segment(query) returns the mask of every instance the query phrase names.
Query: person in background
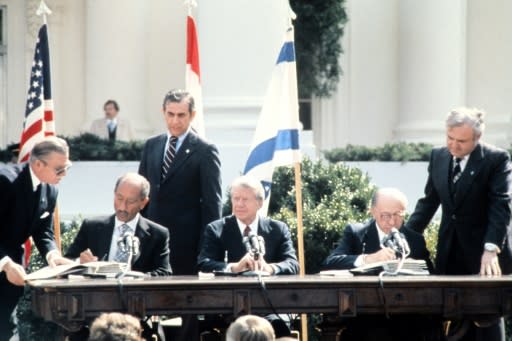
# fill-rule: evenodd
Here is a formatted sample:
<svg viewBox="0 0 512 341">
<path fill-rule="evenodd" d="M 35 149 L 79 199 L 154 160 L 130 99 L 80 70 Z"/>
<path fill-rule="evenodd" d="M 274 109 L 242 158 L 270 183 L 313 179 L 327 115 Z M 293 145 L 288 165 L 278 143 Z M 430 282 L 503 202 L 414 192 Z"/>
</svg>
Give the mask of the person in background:
<svg viewBox="0 0 512 341">
<path fill-rule="evenodd" d="M 169 233 L 166 228 L 143 217 L 139 213 L 145 206 L 149 199 L 149 182 L 143 177 L 136 173 L 127 173 L 118 178 L 114 191 L 114 202 L 115 214 L 110 216 L 84 220 L 74 240 L 64 255 L 69 258 L 79 258 L 81 263 L 102 260 L 127 262 L 127 254 L 119 248 L 118 241 L 125 233 L 130 233 L 137 237 L 140 243 L 139 248 L 139 254 L 134 257 L 132 270 L 143 272 L 155 276 L 162 276 L 171 275 L 172 271 L 169 262 Z"/>
<path fill-rule="evenodd" d="M 98 137 L 112 141 L 118 140 L 119 141 L 129 141 L 134 139 L 135 137 L 132 127 L 129 121 L 119 116 L 120 109 L 118 103 L 114 100 L 111 99 L 106 101 L 103 107 L 105 115 L 105 117 L 93 121 L 90 128 L 90 133 L 97 135 Z"/>
<path fill-rule="evenodd" d="M 512 166 L 508 152 L 480 141 L 485 128 L 483 111 L 477 109 L 459 108 L 451 111 L 446 118 L 446 147 L 433 148 L 430 159 L 424 197 L 417 201 L 416 207 L 407 223 L 408 227 L 420 233 L 424 231 L 440 205 L 442 214 L 438 237 L 435 266 L 437 274 L 458 275 L 475 275 L 498 276 L 504 273 L 509 275 L 512 271 L 512 226 L 511 222 L 512 192 Z M 486 323 L 484 328 L 473 324 L 462 340 L 505 340 L 503 318 L 491 323 Z"/>
<path fill-rule="evenodd" d="M 142 334 L 142 328 L 139 320 L 131 315 L 114 312 L 112 313 L 104 313 L 95 319 L 91 326 L 90 335 L 87 341 L 143 341 Z"/>
<path fill-rule="evenodd" d="M 275 340 L 274 332 L 271 324 L 265 319 L 261 317 L 253 315 L 245 315 L 237 318 L 228 328 L 226 334 L 226 341 L 271 341 Z"/>
<path fill-rule="evenodd" d="M 8 340 L 12 332 L 12 326 L 10 318 L 19 298 L 23 292 L 24 281 L 26 273 L 22 265 L 23 243 L 31 236 L 40 253 L 50 266 L 71 263 L 71 261 L 61 256 L 55 241 L 53 226 L 53 214 L 57 199 L 58 192 L 56 186 L 66 174 L 71 164 L 69 160 L 69 149 L 65 140 L 55 137 L 47 137 L 33 146 L 28 163 L 4 165 L 0 169 L 0 234 L 0 340 Z"/>
</svg>

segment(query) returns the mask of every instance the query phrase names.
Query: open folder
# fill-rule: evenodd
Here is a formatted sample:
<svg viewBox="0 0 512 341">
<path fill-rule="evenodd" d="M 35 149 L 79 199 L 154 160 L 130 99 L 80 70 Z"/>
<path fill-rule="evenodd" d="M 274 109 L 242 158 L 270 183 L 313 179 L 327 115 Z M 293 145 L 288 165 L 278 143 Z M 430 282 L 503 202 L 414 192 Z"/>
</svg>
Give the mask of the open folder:
<svg viewBox="0 0 512 341">
<path fill-rule="evenodd" d="M 47 266 L 27 275 L 25 278 L 26 281 L 58 278 L 65 278 L 69 275 L 81 275 L 89 277 L 106 278 L 114 278 L 119 274 L 125 271 L 127 264 L 123 263 L 106 261 L 98 261 L 80 264 L 78 263 L 60 265 L 53 267 Z M 144 273 L 133 271 L 129 271 L 129 275 L 132 277 L 145 277 Z"/>
<path fill-rule="evenodd" d="M 398 270 L 399 260 L 391 260 L 389 261 L 385 261 L 367 264 L 356 268 L 350 269 L 350 272 L 355 275 L 379 275 L 383 271 L 390 273 L 394 273 Z M 421 260 L 411 259 L 407 258 L 404 262 L 402 267 L 397 274 L 404 275 L 428 275 L 430 274 L 425 260 Z"/>
</svg>

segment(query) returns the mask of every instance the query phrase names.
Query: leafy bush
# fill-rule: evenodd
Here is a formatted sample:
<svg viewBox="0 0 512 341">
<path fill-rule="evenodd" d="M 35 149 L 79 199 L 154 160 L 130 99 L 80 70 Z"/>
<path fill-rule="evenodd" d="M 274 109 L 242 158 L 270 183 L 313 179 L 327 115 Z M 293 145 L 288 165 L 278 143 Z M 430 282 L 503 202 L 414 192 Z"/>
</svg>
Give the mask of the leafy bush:
<svg viewBox="0 0 512 341">
<path fill-rule="evenodd" d="M 334 163 L 341 161 L 416 161 L 429 161 L 432 146 L 431 144 L 423 143 L 411 143 L 401 142 L 399 143 L 391 144 L 387 143 L 382 147 L 372 147 L 348 145 L 344 148 L 336 148 L 329 151 L 325 151 L 324 155 L 327 160 Z"/>
</svg>

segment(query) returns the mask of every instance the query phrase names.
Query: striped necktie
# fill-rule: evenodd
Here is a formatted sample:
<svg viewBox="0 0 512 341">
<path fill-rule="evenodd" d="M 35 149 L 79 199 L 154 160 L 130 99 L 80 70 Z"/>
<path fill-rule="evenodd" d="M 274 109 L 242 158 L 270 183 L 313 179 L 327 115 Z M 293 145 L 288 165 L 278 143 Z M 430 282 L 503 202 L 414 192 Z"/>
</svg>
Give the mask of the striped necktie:
<svg viewBox="0 0 512 341">
<path fill-rule="evenodd" d="M 162 166 L 162 171 L 161 175 L 162 181 L 166 176 L 175 156 L 176 152 L 176 145 L 178 138 L 174 136 L 171 136 L 169 140 L 169 144 L 165 154 Z"/>
<path fill-rule="evenodd" d="M 454 163 L 454 165 L 452 173 L 452 181 L 454 184 L 458 181 L 461 176 L 462 172 L 461 171 L 461 166 L 460 164 L 462 160 L 461 158 L 455 158 Z"/>
</svg>

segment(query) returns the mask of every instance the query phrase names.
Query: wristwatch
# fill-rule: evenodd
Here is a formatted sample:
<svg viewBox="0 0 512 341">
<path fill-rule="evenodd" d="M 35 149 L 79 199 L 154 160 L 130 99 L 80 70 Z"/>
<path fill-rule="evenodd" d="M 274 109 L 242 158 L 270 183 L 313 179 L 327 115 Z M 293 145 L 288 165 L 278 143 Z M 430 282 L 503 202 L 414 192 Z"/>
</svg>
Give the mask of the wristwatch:
<svg viewBox="0 0 512 341">
<path fill-rule="evenodd" d="M 484 250 L 490 252 L 494 252 L 499 253 L 499 249 L 495 244 L 491 243 L 485 243 L 484 246 Z"/>
</svg>

